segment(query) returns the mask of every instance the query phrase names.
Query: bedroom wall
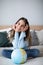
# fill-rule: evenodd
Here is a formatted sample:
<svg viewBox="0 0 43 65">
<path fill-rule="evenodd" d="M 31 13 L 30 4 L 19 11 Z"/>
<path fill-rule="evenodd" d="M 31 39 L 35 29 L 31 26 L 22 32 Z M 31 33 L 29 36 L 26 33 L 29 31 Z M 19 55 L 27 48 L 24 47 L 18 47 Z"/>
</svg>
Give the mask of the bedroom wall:
<svg viewBox="0 0 43 65">
<path fill-rule="evenodd" d="M 22 17 L 22 16 L 27 18 L 31 26 L 32 25 L 43 25 L 43 0 L 0 0 L 0 25 L 10 25 L 14 23 L 21 17 Z"/>
</svg>

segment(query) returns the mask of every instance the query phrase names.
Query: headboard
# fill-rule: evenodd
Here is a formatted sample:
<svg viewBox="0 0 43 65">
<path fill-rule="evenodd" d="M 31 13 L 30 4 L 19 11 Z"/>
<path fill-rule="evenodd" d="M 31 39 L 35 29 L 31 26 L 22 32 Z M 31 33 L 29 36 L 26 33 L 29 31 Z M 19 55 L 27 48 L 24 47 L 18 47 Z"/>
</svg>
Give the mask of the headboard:
<svg viewBox="0 0 43 65">
<path fill-rule="evenodd" d="M 30 29 L 33 30 L 42 30 L 43 29 L 43 25 L 30 25 Z M 5 25 L 1 26 L 0 24 L 0 31 L 2 29 L 11 28 L 12 26 L 13 25 L 7 26 L 9 25 Z"/>
</svg>

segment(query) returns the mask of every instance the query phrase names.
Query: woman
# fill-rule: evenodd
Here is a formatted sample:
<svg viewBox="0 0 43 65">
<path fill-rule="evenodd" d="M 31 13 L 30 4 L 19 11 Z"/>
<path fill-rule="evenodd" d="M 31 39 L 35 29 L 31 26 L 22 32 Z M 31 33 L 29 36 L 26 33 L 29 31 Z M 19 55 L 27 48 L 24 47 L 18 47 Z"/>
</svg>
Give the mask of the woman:
<svg viewBox="0 0 43 65">
<path fill-rule="evenodd" d="M 31 57 L 35 57 L 39 56 L 39 50 L 37 49 L 31 49 L 29 48 L 31 44 L 31 39 L 32 39 L 30 34 L 30 30 L 29 23 L 27 19 L 23 17 L 22 17 L 12 26 L 12 30 L 10 31 L 11 33 L 11 37 L 13 37 L 13 41 L 12 42 L 14 49 L 14 50 L 19 48 L 23 48 L 26 52 L 27 54 L 27 58 Z M 8 58 L 11 58 L 11 54 L 13 50 L 3 50 L 3 55 Z"/>
</svg>

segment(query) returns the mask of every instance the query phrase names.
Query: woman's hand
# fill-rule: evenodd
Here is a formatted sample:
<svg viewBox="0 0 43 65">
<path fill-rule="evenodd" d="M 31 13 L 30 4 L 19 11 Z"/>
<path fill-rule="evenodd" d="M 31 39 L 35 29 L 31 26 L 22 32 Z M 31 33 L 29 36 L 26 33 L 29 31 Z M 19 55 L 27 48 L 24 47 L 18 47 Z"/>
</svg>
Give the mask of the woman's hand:
<svg viewBox="0 0 43 65">
<path fill-rule="evenodd" d="M 15 32 L 16 26 L 16 24 L 14 24 L 13 26 L 12 24 L 12 28 Z"/>
<path fill-rule="evenodd" d="M 16 32 L 20 32 L 21 31 L 17 26 L 16 28 L 16 24 L 15 23 L 12 27 L 12 29 Z"/>
</svg>

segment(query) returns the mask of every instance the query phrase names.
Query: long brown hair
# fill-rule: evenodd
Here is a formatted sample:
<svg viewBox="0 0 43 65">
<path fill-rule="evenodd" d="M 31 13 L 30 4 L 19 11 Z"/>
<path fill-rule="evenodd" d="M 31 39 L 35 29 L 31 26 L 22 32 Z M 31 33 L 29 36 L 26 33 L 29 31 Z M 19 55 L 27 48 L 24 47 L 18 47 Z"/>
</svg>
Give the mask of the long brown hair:
<svg viewBox="0 0 43 65">
<path fill-rule="evenodd" d="M 16 24 L 21 20 L 23 20 L 25 22 L 25 26 L 27 24 L 28 25 L 28 29 L 25 31 L 26 35 L 26 36 L 27 37 L 23 38 L 29 42 L 29 45 L 31 45 L 31 40 L 30 29 L 29 23 L 27 19 L 23 17 L 22 17 L 14 24 Z M 15 30 L 14 32 L 13 28 L 10 32 L 10 38 L 14 37 Z"/>
</svg>

